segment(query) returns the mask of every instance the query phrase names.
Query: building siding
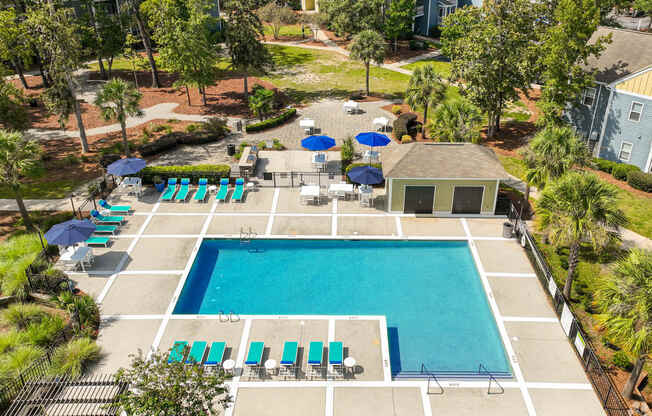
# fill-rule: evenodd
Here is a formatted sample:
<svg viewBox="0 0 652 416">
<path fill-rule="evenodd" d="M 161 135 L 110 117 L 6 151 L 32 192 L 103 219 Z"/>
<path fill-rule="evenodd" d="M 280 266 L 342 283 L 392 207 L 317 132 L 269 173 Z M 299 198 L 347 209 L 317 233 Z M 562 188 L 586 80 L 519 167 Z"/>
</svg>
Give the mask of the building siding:
<svg viewBox="0 0 652 416">
<path fill-rule="evenodd" d="M 455 186 L 485 186 L 484 190 L 481 214 L 490 215 L 494 214 L 496 190 L 496 180 L 441 180 L 419 179 L 389 179 L 392 181 L 391 186 L 391 201 L 389 205 L 390 211 L 395 212 L 403 212 L 405 192 L 405 186 L 435 186 L 435 196 L 433 210 L 435 214 L 450 214 L 452 210 L 453 191 Z"/>
<path fill-rule="evenodd" d="M 639 75 L 627 80 L 620 83 L 616 86 L 617 90 L 652 97 L 652 69 L 651 69 Z"/>
</svg>

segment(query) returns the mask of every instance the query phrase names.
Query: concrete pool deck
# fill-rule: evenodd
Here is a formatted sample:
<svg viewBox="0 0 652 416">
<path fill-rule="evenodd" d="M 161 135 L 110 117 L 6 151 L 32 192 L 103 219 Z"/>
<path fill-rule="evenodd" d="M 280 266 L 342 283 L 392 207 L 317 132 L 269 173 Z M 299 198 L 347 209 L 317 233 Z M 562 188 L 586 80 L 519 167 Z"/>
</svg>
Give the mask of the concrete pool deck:
<svg viewBox="0 0 652 416">
<path fill-rule="evenodd" d="M 403 215 L 390 215 L 375 208 L 357 207 L 350 201 L 330 202 L 314 209 L 299 205 L 298 189 L 263 188 L 248 194 L 245 203 L 216 203 L 209 197 L 208 204 L 159 203 L 150 191 L 139 201 L 125 197 L 120 201 L 137 207 L 108 249 L 93 249 L 97 260 L 88 273 L 70 273 L 79 288 L 96 297 L 100 304 L 102 322 L 98 342 L 102 348 L 102 360 L 92 369 L 96 374 L 113 372 L 129 364 L 129 355 L 141 349 L 145 354 L 153 349 L 168 350 L 175 340 L 226 341 L 226 355 L 241 367 L 251 341 L 265 341 L 264 358 L 281 359 L 283 342 L 295 339 L 300 342 L 299 363 L 302 369 L 296 381 L 274 376 L 257 379 L 237 376 L 227 383 L 235 402 L 226 410 L 226 415 L 356 415 L 367 416 L 398 415 L 547 415 L 605 414 L 523 250 L 517 241 L 500 237 L 502 219 L 419 218 Z M 514 374 L 512 379 L 500 381 L 505 393 L 487 395 L 487 379 L 474 381 L 440 380 L 444 393 L 438 394 L 437 386 L 422 380 L 391 380 L 385 317 L 315 316 L 232 316 L 216 316 L 171 314 L 202 238 L 237 238 L 241 230 L 250 228 L 261 238 L 356 238 L 449 239 L 468 241 L 482 280 Z M 307 379 L 302 375 L 310 340 L 343 342 L 346 355 L 355 357 L 357 364 L 355 374 L 342 380 Z"/>
</svg>

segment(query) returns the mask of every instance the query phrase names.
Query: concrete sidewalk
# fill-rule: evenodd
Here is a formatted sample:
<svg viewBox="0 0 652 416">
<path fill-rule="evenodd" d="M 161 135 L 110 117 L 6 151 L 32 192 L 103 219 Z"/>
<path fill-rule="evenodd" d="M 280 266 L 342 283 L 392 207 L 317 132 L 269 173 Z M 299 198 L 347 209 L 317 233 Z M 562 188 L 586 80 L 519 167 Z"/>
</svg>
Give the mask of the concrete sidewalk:
<svg viewBox="0 0 652 416">
<path fill-rule="evenodd" d="M 43 199 L 23 200 L 28 211 L 72 211 L 71 199 L 69 197 L 64 199 Z M 18 207 L 16 201 L 13 199 L 0 199 L 0 211 L 18 211 Z M 73 198 L 73 202 L 76 209 L 78 207 L 84 202 L 85 198 Z"/>
</svg>

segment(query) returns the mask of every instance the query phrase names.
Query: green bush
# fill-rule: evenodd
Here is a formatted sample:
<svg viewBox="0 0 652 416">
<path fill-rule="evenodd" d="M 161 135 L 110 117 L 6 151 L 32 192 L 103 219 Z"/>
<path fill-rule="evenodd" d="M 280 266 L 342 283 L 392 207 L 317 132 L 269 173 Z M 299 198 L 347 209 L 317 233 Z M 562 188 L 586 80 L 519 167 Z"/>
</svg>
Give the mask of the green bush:
<svg viewBox="0 0 652 416">
<path fill-rule="evenodd" d="M 189 133 L 192 133 L 201 129 L 201 125 L 198 123 L 193 123 L 186 126 L 185 131 Z"/>
<path fill-rule="evenodd" d="M 636 166 L 628 164 L 624 164 L 620 163 L 615 165 L 612 169 L 611 173 L 613 176 L 615 178 L 622 181 L 626 181 L 628 173 L 635 171 L 640 171 L 640 169 Z"/>
<path fill-rule="evenodd" d="M 77 378 L 81 376 L 88 364 L 98 360 L 100 357 L 100 348 L 91 338 L 78 338 L 56 348 L 52 357 L 52 365 L 50 369 L 50 374 L 62 376 L 67 374 L 73 378 Z"/>
<path fill-rule="evenodd" d="M 43 347 L 46 347 L 58 340 L 63 333 L 64 325 L 63 319 L 57 316 L 51 315 L 47 315 L 39 322 L 30 324 L 25 330 L 26 342 L 31 345 Z"/>
<path fill-rule="evenodd" d="M 44 351 L 40 348 L 33 346 L 25 345 L 21 345 L 6 354 L 4 354 L 0 360 L 0 377 L 10 377 L 18 375 L 18 374 L 44 355 Z"/>
<path fill-rule="evenodd" d="M 26 299 L 29 294 L 29 283 L 25 271 L 34 261 L 42 249 L 40 240 L 37 234 L 26 234 L 13 237 L 0 245 L 0 277 L 1 291 L 4 295 L 15 296 L 22 300 Z"/>
<path fill-rule="evenodd" d="M 275 150 L 284 150 L 285 148 L 285 146 L 281 143 L 279 139 L 273 139 L 273 143 L 272 148 Z"/>
<path fill-rule="evenodd" d="M 145 144 L 139 147 L 139 153 L 144 157 L 153 155 L 175 148 L 177 145 L 178 135 L 181 135 L 183 133 L 174 133 L 162 136 L 156 140 L 150 143 Z"/>
<path fill-rule="evenodd" d="M 266 141 L 260 141 L 257 145 L 258 149 L 261 150 L 265 150 L 267 148 L 267 144 Z"/>
<path fill-rule="evenodd" d="M 216 117 L 212 117 L 202 122 L 202 129 L 207 132 L 213 133 L 218 135 L 223 138 L 230 130 L 227 125 L 227 119 Z"/>
<path fill-rule="evenodd" d="M 207 178 L 210 183 L 218 183 L 220 178 L 228 178 L 230 175 L 230 165 L 189 165 L 187 166 L 150 166 L 145 168 L 141 171 L 143 183 L 152 185 L 154 176 L 160 176 L 165 182 L 169 178 L 190 178 L 192 183 L 196 183 L 199 178 Z"/>
<path fill-rule="evenodd" d="M 412 142 L 412 136 L 406 134 L 401 137 L 401 143 L 408 143 Z"/>
<path fill-rule="evenodd" d="M 354 155 L 354 144 L 352 136 L 348 136 L 343 142 L 341 149 L 341 157 L 343 165 L 349 165 L 353 159 Z"/>
<path fill-rule="evenodd" d="M 245 127 L 246 133 L 252 133 L 276 127 L 284 123 L 291 118 L 296 114 L 296 108 L 292 108 L 287 110 L 279 116 L 270 118 L 261 122 L 257 123 L 250 124 Z"/>
<path fill-rule="evenodd" d="M 166 124 L 154 124 L 152 127 L 152 131 L 155 132 L 156 132 L 166 131 L 172 127 Z"/>
<path fill-rule="evenodd" d="M 348 176 L 348 172 L 352 169 L 356 167 L 363 166 L 371 166 L 375 168 L 382 169 L 382 168 L 381 164 L 377 163 L 372 164 L 370 165 L 367 163 L 352 163 L 346 167 L 345 172 L 346 179 L 348 183 L 357 183 L 352 181 L 351 181 Z"/>
<path fill-rule="evenodd" d="M 393 105 L 391 109 L 391 112 L 396 115 L 399 115 L 401 112 L 401 106 L 399 105 Z"/>
<path fill-rule="evenodd" d="M 5 354 L 5 353 L 15 349 L 24 343 L 25 337 L 24 333 L 16 330 L 11 330 L 0 335 L 0 354 Z"/>
<path fill-rule="evenodd" d="M 32 323 L 40 322 L 45 315 L 45 313 L 41 308 L 34 304 L 26 303 L 15 303 L 10 305 L 7 309 L 2 312 L 2 322 L 13 326 L 17 329 L 23 329 Z"/>
<path fill-rule="evenodd" d="M 634 188 L 646 192 L 652 192 L 652 173 L 647 173 L 639 171 L 630 171 L 627 176 L 627 183 Z"/>
<path fill-rule="evenodd" d="M 626 371 L 632 371 L 633 365 L 628 356 L 625 352 L 621 350 L 614 353 L 612 359 L 612 363 L 617 367 Z"/>
<path fill-rule="evenodd" d="M 594 158 L 593 161 L 597 169 L 604 172 L 609 173 L 611 173 L 613 168 L 617 163 L 609 160 L 598 158 Z"/>
<path fill-rule="evenodd" d="M 414 113 L 403 113 L 394 121 L 393 126 L 393 133 L 395 138 L 399 139 L 406 135 L 413 135 L 416 131 L 417 120 L 418 116 Z"/>
</svg>

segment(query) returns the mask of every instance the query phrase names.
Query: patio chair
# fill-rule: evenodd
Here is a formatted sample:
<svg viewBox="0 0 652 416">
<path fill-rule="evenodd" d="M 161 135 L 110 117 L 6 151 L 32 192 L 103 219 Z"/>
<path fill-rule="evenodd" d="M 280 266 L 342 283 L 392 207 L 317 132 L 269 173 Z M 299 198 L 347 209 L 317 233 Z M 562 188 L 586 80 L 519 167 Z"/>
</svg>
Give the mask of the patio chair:
<svg viewBox="0 0 652 416">
<path fill-rule="evenodd" d="M 328 375 L 335 378 L 343 378 L 343 346 L 342 342 L 329 342 L 328 363 Z"/>
<path fill-rule="evenodd" d="M 191 348 L 189 353 L 185 361 L 185 364 L 201 364 L 203 360 L 204 356 L 206 350 L 207 342 L 203 341 L 194 341 Z"/>
<path fill-rule="evenodd" d="M 309 348 L 308 359 L 307 373 L 306 375 L 312 378 L 316 375 L 321 377 L 323 354 L 323 342 L 315 341 L 310 342 Z"/>
<path fill-rule="evenodd" d="M 202 202 L 206 202 L 208 180 L 208 179 L 204 178 L 200 178 L 198 182 L 198 188 L 193 198 L 193 200 L 199 201 Z"/>
<path fill-rule="evenodd" d="M 105 233 L 109 233 L 113 235 L 117 231 L 118 227 L 114 225 L 96 225 L 96 228 L 94 232 L 96 234 Z"/>
<path fill-rule="evenodd" d="M 228 178 L 222 178 L 220 181 L 220 185 L 218 191 L 217 190 L 216 200 L 219 201 L 225 202 L 228 194 L 228 190 L 229 180 Z"/>
<path fill-rule="evenodd" d="M 96 223 L 103 224 L 120 224 L 124 221 L 124 217 L 122 216 L 104 216 L 101 214 L 96 210 L 92 210 L 91 215 L 94 219 Z"/>
<path fill-rule="evenodd" d="M 261 365 L 262 357 L 264 349 L 264 342 L 250 342 L 249 352 L 245 361 L 245 366 L 248 371 L 249 378 L 253 375 L 259 376 L 260 374 Z"/>
<path fill-rule="evenodd" d="M 177 179 L 175 178 L 168 178 L 168 183 L 166 188 L 161 196 L 161 200 L 164 201 L 171 201 L 173 198 L 177 190 Z"/>
<path fill-rule="evenodd" d="M 127 214 L 132 210 L 130 206 L 113 206 L 103 199 L 99 199 L 99 204 L 101 207 L 109 210 L 111 214 Z"/>
<path fill-rule="evenodd" d="M 91 237 L 84 242 L 88 246 L 100 246 L 107 247 L 110 241 L 109 237 L 93 236 Z"/>
<path fill-rule="evenodd" d="M 209 354 L 204 362 L 204 366 L 209 367 L 213 367 L 216 369 L 220 368 L 223 362 L 226 344 L 225 342 L 213 342 L 210 347 Z"/>
<path fill-rule="evenodd" d="M 188 178 L 183 178 L 181 181 L 181 185 L 174 199 L 175 201 L 179 201 L 186 202 L 189 195 L 190 187 L 189 189 L 190 179 Z"/>
<path fill-rule="evenodd" d="M 184 358 L 185 354 L 185 349 L 188 344 L 186 341 L 175 341 L 171 350 L 168 357 L 168 363 L 182 362 Z"/>
<path fill-rule="evenodd" d="M 279 375 L 283 375 L 285 377 L 290 376 L 296 378 L 297 376 L 297 368 L 298 342 L 294 341 L 286 341 L 284 344 L 282 357 L 280 362 Z"/>
<path fill-rule="evenodd" d="M 235 188 L 233 193 L 231 197 L 231 202 L 241 202 L 243 201 L 244 191 L 244 179 L 242 178 L 237 178 L 235 184 Z"/>
</svg>

